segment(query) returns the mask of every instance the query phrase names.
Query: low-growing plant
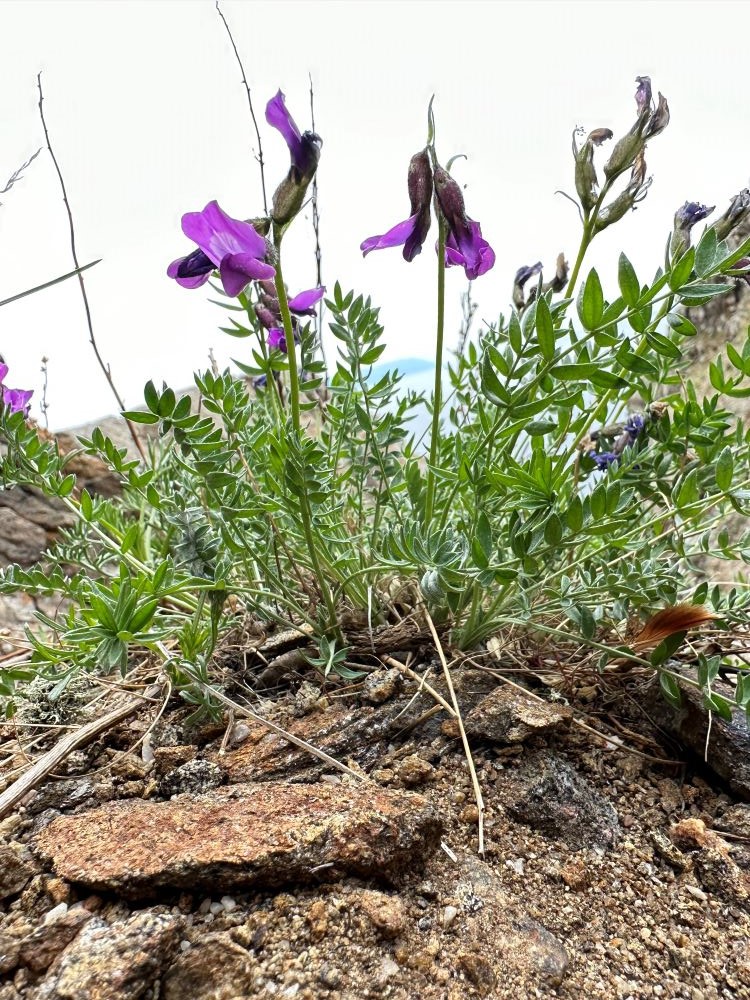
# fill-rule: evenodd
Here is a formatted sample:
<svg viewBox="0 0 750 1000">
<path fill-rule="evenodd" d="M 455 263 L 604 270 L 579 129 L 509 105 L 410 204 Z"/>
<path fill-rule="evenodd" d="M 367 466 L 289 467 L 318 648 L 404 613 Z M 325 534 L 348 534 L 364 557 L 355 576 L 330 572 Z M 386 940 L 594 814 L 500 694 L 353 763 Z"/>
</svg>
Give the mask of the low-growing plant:
<svg viewBox="0 0 750 1000">
<path fill-rule="evenodd" d="M 434 214 L 437 222 L 435 384 L 430 398 L 405 390 L 398 370 L 372 375 L 387 341 L 371 299 L 335 285 L 324 302 L 338 357 L 326 371 L 312 318 L 326 291 L 320 287 L 289 296 L 282 269 L 284 235 L 298 216 L 319 163 L 322 142 L 314 132 L 299 132 L 280 93 L 267 104 L 266 119 L 286 140 L 292 161 L 266 215 L 248 222 L 230 218 L 215 202 L 183 217 L 183 230 L 197 248 L 169 265 L 168 275 L 188 288 L 211 284 L 242 351 L 237 374 L 207 370 L 195 375 L 201 403 L 148 382 L 144 408 L 123 415 L 150 433 L 149 461 L 136 460 L 97 429 L 79 445 L 120 477 L 122 496 L 107 500 L 79 489 L 57 444 L 27 419 L 27 402 L 6 396 L 0 419 L 5 445 L 1 476 L 5 487 L 32 487 L 62 502 L 76 518 L 37 567 L 4 570 L 0 590 L 63 595 L 68 609 L 56 619 L 40 615 L 48 634 L 29 633 L 31 659 L 0 670 L 0 693 L 10 714 L 22 685 L 37 675 L 55 681 L 57 692 L 83 671 L 126 671 L 134 649 L 153 651 L 184 699 L 203 708 L 217 707 L 214 654 L 241 611 L 268 626 L 295 630 L 317 645 L 308 662 L 322 674 L 354 678 L 378 664 L 381 656 L 427 636 L 423 607 L 454 651 L 471 651 L 488 642 L 548 676 L 550 651 L 600 672 L 621 664 L 658 673 L 666 697 L 678 700 L 678 648 L 695 664 L 688 681 L 700 686 L 710 710 L 731 717 L 732 704 L 711 688 L 722 666 L 736 671 L 736 703 L 750 711 L 750 678 L 735 638 L 747 624 L 748 590 L 711 583 L 704 571 L 709 560 L 750 561 L 750 533 L 730 530 L 727 517 L 750 512 L 750 433 L 723 403 L 750 394 L 750 336 L 739 350 L 729 344 L 710 366 L 711 394 L 702 396 L 686 373 L 686 346 L 697 330 L 683 310 L 727 293 L 750 272 L 750 240 L 734 247 L 726 240 L 750 211 L 750 191 L 742 191 L 694 245 L 691 230 L 712 211 L 696 202 L 678 209 L 662 266 L 645 282 L 623 253 L 612 281 L 584 269 L 587 250 L 596 236 L 635 207 L 648 193 L 645 148 L 669 123 L 667 101 L 639 77 L 636 120 L 601 167 L 594 160 L 612 132 L 598 128 L 573 146 L 575 192 L 583 230 L 571 274 L 562 256 L 548 282 L 539 264 L 518 270 L 511 309 L 444 364 L 445 271 L 461 265 L 470 281 L 490 273 L 496 258 L 478 223 L 467 216 L 461 189 L 439 157 L 431 105 L 426 146 L 413 156 L 408 171 L 409 217 L 384 234 L 364 240 L 362 252 L 401 246 L 407 262 L 421 253 Z M 698 608 L 663 628 L 650 648 L 635 623 L 684 601 Z M 688 626 L 716 618 L 719 631 L 709 651 L 683 646 Z M 431 421 L 427 441 L 409 429 L 425 407 Z"/>
</svg>

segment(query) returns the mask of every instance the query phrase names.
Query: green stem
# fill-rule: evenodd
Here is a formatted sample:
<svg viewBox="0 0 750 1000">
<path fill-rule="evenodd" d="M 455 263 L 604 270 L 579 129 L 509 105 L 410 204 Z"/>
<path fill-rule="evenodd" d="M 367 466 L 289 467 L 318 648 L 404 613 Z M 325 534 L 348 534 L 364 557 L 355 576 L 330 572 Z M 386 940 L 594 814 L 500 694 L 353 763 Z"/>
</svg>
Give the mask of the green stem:
<svg viewBox="0 0 750 1000">
<path fill-rule="evenodd" d="M 299 432 L 301 427 L 299 396 L 299 379 L 294 335 L 291 315 L 288 304 L 288 300 L 284 283 L 280 259 L 281 241 L 281 236 L 278 236 L 276 242 L 278 257 L 275 274 L 275 282 L 276 294 L 279 304 L 287 348 L 287 356 L 289 364 L 290 392 L 290 401 L 292 420 L 295 430 Z"/>
<path fill-rule="evenodd" d="M 438 261 L 437 300 L 437 320 L 433 406 L 430 450 L 427 477 L 427 488 L 424 523 L 427 528 L 432 520 L 434 506 L 435 484 L 434 468 L 437 463 L 442 402 L 442 362 L 444 334 L 446 222 L 439 216 Z"/>
<path fill-rule="evenodd" d="M 302 434 L 299 395 L 299 378 L 292 320 L 281 266 L 281 234 L 277 234 L 275 242 L 278 255 L 275 274 L 275 286 L 285 335 L 289 365 L 290 391 L 290 404 L 293 432 L 300 439 Z M 303 484 L 299 499 L 302 526 L 314 575 L 326 608 L 327 616 L 327 631 L 335 637 L 340 639 L 341 635 L 337 619 L 335 603 L 321 564 L 312 523 L 312 509 L 309 497 Z"/>
</svg>

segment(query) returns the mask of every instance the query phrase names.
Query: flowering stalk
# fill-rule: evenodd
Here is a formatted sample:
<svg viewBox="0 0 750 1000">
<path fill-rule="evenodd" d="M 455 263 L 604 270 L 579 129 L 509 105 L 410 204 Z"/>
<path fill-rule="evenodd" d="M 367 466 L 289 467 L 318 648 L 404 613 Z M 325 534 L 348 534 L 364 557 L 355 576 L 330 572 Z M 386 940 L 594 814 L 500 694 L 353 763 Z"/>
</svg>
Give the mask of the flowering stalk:
<svg viewBox="0 0 750 1000">
<path fill-rule="evenodd" d="M 278 257 L 274 278 L 276 294 L 279 304 L 287 349 L 287 355 L 289 363 L 290 391 L 290 400 L 292 420 L 295 431 L 299 432 L 301 428 L 299 397 L 299 379 L 292 319 L 282 273 L 280 258 L 281 236 L 278 236 L 276 242 Z"/>
<path fill-rule="evenodd" d="M 279 229 L 275 241 L 278 258 L 276 263 L 275 286 L 287 347 L 287 355 L 289 363 L 290 391 L 290 403 L 293 431 L 298 437 L 302 431 L 301 425 L 299 395 L 299 379 L 292 319 L 281 267 L 281 243 L 283 234 Z M 322 568 L 312 527 L 312 512 L 309 498 L 303 485 L 299 496 L 302 525 L 314 574 L 327 611 L 329 631 L 337 638 L 341 638 L 337 622 L 335 602 Z"/>
<path fill-rule="evenodd" d="M 429 526 L 432 519 L 434 506 L 435 483 L 434 468 L 437 462 L 439 442 L 440 421 L 442 405 L 442 360 L 444 336 L 445 274 L 446 221 L 440 214 L 438 220 L 439 227 L 438 238 L 437 307 L 437 319 L 435 365 L 435 375 L 433 395 L 433 408 L 431 430 L 431 439 L 427 477 L 427 485 L 425 509 L 425 526 Z"/>
</svg>

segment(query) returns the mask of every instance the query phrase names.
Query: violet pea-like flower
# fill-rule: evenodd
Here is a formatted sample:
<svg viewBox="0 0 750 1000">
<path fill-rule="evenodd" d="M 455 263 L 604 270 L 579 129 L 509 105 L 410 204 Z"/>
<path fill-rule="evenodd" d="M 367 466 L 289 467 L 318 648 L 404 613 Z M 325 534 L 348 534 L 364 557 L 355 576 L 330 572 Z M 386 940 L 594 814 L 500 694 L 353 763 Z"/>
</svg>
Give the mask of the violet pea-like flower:
<svg viewBox="0 0 750 1000">
<path fill-rule="evenodd" d="M 321 154 L 322 138 L 312 131 L 301 132 L 286 107 L 284 95 L 280 90 L 266 105 L 266 121 L 280 132 L 286 143 L 290 153 L 291 163 L 289 171 L 277 188 L 273 196 L 271 217 L 278 230 L 282 233 L 301 209 L 307 188 L 315 174 Z"/>
<path fill-rule="evenodd" d="M 287 348 L 285 334 L 281 328 L 273 328 L 268 331 L 267 340 L 268 347 L 272 350 L 278 350 L 283 353 L 287 353 Z"/>
<path fill-rule="evenodd" d="M 420 253 L 431 224 L 431 213 L 430 209 L 433 189 L 432 171 L 429 156 L 426 149 L 414 155 L 411 159 L 408 172 L 407 182 L 411 213 L 409 218 L 399 223 L 384 234 L 370 237 L 363 241 L 360 248 L 365 256 L 373 250 L 399 246 L 404 246 L 403 257 L 409 262 Z"/>
<path fill-rule="evenodd" d="M 294 296 L 288 300 L 288 305 L 290 312 L 299 315 L 309 315 L 311 316 L 315 314 L 315 307 L 323 297 L 326 291 L 325 286 L 320 286 L 315 288 L 303 291 Z"/>
<path fill-rule="evenodd" d="M 2 402 L 4 406 L 8 407 L 11 413 L 20 412 L 27 414 L 29 409 L 31 397 L 33 396 L 33 390 L 12 389 L 5 386 L 4 382 L 8 374 L 9 369 L 6 364 L 0 362 L 0 388 L 2 391 Z"/>
<path fill-rule="evenodd" d="M 216 201 L 212 201 L 200 212 L 186 213 L 181 220 L 184 234 L 198 245 L 198 249 L 185 257 L 172 261 L 166 273 L 184 287 L 195 288 L 205 283 L 214 269 L 219 270 L 223 286 L 227 296 L 237 296 L 250 281 L 272 278 L 275 272 L 274 267 L 264 261 L 267 250 L 266 243 L 250 223 L 234 219 L 225 213 Z"/>
<path fill-rule="evenodd" d="M 446 241 L 446 266 L 460 265 L 464 267 L 466 277 L 471 281 L 485 273 L 493 267 L 495 262 L 495 253 L 487 241 L 482 237 L 480 224 L 466 216 L 463 195 L 459 185 L 444 168 L 438 166 L 434 173 L 435 197 L 449 229 Z"/>
</svg>

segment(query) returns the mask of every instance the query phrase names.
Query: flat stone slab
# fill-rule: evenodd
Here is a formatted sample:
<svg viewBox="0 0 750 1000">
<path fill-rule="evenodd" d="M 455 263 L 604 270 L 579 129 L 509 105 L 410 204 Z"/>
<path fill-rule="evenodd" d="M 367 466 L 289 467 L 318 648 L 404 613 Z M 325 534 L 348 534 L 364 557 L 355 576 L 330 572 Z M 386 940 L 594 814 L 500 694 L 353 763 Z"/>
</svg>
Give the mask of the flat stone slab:
<svg viewBox="0 0 750 1000">
<path fill-rule="evenodd" d="M 52 863 L 58 876 L 98 891 L 111 891 L 130 899 L 147 898 L 163 888 L 242 890 L 258 886 L 270 887 L 335 879 L 349 874 L 393 883 L 403 871 L 420 867 L 439 843 L 441 826 L 433 807 L 418 794 L 383 789 L 373 785 L 263 783 L 227 786 L 199 796 L 181 795 L 165 803 L 136 800 L 113 801 L 91 811 L 56 818 L 39 834 L 34 848 Z"/>
</svg>

